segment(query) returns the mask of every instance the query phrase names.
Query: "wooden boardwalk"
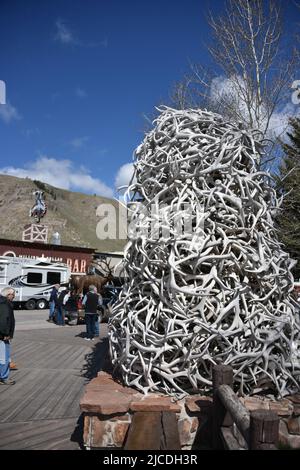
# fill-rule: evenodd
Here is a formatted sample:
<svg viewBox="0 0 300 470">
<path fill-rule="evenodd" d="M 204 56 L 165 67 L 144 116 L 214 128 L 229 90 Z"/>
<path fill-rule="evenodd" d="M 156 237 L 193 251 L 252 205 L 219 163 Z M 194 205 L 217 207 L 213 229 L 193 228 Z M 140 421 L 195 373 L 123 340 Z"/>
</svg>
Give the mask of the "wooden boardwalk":
<svg viewBox="0 0 300 470">
<path fill-rule="evenodd" d="M 45 323 L 45 328 L 37 329 L 16 331 L 12 346 L 12 358 L 18 365 L 18 371 L 12 371 L 10 377 L 17 382 L 12 386 L 0 386 L 0 449 L 13 449 L 74 450 L 82 448 L 82 422 L 79 402 L 84 386 L 101 368 L 102 360 L 106 354 L 108 345 L 107 338 L 107 325 L 101 324 L 101 339 L 88 342 L 84 340 L 85 325 L 60 327 Z"/>
</svg>

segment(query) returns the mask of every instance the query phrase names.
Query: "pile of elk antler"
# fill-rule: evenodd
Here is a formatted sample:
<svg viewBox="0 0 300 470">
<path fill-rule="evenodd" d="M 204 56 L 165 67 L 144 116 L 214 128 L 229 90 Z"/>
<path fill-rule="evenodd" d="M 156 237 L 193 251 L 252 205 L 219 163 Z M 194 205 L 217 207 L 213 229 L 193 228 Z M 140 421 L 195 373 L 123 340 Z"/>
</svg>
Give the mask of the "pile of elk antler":
<svg viewBox="0 0 300 470">
<path fill-rule="evenodd" d="M 132 211 L 130 240 L 125 251 L 125 273 L 128 279 L 113 312 L 109 325 L 110 350 L 113 363 L 120 368 L 125 383 L 146 393 L 155 390 L 177 395 L 210 391 L 211 385 L 211 366 L 217 362 L 233 366 L 235 387 L 241 393 L 251 393 L 271 384 L 278 395 L 283 395 L 299 388 L 300 371 L 299 354 L 299 311 L 291 295 L 293 284 L 291 270 L 293 263 L 278 241 L 272 218 L 279 209 L 279 204 L 269 175 L 256 169 L 263 150 L 260 134 L 248 132 L 212 113 L 200 110 L 178 110 L 164 108 L 156 121 L 156 125 L 136 150 L 135 171 L 136 182 L 127 189 Z M 187 220 L 187 230 L 179 222 L 180 218 Z"/>
</svg>

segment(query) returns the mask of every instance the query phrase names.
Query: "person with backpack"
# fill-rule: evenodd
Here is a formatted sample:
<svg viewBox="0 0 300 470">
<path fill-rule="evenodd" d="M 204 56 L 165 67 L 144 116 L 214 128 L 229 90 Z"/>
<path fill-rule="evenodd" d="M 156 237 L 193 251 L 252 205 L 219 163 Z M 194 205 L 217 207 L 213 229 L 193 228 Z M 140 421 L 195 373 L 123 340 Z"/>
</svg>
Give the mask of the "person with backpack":
<svg viewBox="0 0 300 470">
<path fill-rule="evenodd" d="M 98 322 L 98 307 L 102 305 L 102 297 L 97 293 L 97 289 L 95 285 L 90 285 L 88 293 L 85 296 L 81 304 L 84 305 L 85 311 L 86 333 L 86 340 L 94 340 L 94 338 L 97 334 L 96 322 Z M 99 336 L 99 329 L 98 334 Z"/>
</svg>

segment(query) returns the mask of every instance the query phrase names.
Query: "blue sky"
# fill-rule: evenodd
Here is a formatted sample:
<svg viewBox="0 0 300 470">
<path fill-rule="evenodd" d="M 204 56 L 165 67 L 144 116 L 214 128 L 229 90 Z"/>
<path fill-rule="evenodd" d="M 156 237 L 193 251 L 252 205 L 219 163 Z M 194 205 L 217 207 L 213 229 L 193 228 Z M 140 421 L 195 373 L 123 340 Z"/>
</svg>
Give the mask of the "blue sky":
<svg viewBox="0 0 300 470">
<path fill-rule="evenodd" d="M 189 70 L 188 61 L 208 64 L 210 60 L 205 44 L 209 39 L 209 30 L 205 17 L 208 5 L 213 11 L 221 10 L 223 0 L 139 0 L 0 0 L 0 44 L 1 48 L 0 77 L 6 84 L 6 108 L 2 107 L 0 115 L 0 171 L 21 176 L 30 176 L 69 189 L 112 196 L 117 174 L 121 167 L 131 161 L 134 148 L 142 141 L 146 124 L 144 116 L 152 116 L 156 105 L 167 100 L 173 85 Z M 285 2 L 287 11 L 286 18 L 292 30 L 296 20 L 300 21 L 299 13 L 292 0 Z"/>
</svg>

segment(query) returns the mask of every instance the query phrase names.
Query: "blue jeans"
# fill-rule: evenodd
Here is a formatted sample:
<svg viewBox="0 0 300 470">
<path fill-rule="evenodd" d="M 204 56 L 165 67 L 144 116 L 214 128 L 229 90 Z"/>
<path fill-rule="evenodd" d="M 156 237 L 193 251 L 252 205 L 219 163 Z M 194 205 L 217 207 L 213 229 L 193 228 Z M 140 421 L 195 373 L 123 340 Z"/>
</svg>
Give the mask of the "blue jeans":
<svg viewBox="0 0 300 470">
<path fill-rule="evenodd" d="M 50 301 L 49 304 L 49 319 L 52 319 L 53 320 L 55 309 L 55 303 L 54 301 Z"/>
<path fill-rule="evenodd" d="M 99 315 L 96 315 L 95 318 L 95 336 L 99 337 L 100 332 L 100 328 L 99 321 L 100 320 Z"/>
<path fill-rule="evenodd" d="M 87 313 L 85 313 L 85 319 L 86 325 L 87 337 L 91 339 L 96 335 L 96 328 L 95 326 L 96 322 L 95 317 L 98 317 L 97 314 Z"/>
<path fill-rule="evenodd" d="M 10 343 L 5 341 L 1 341 L 1 346 L 2 348 L 4 343 L 5 353 L 5 360 L 0 362 L 5 362 L 4 364 L 0 364 L 0 379 L 6 380 L 7 378 L 8 380 L 10 370 L 9 366 L 10 358 Z"/>
<path fill-rule="evenodd" d="M 65 319 L 64 310 L 62 306 L 58 306 L 56 310 L 57 314 L 57 318 L 56 321 L 57 325 L 64 325 L 65 323 Z"/>
</svg>

